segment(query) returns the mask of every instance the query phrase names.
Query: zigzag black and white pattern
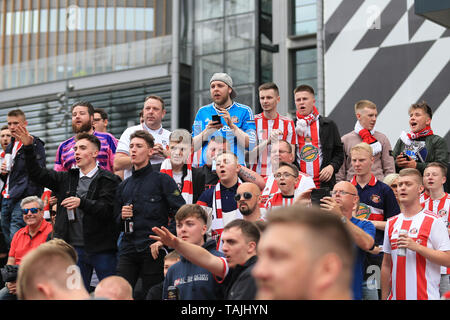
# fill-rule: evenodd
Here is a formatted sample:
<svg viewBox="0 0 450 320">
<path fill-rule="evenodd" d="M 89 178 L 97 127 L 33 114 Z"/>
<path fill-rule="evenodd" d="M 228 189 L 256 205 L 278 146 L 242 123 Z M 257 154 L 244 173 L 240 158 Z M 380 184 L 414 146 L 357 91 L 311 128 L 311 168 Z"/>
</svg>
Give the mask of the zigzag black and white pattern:
<svg viewBox="0 0 450 320">
<path fill-rule="evenodd" d="M 450 103 L 450 30 L 416 15 L 414 11 L 414 0 L 326 0 L 324 4 L 324 30 L 325 114 L 331 117 L 338 124 L 341 135 L 353 130 L 355 120 L 353 108 L 356 101 L 363 99 L 371 100 L 377 104 L 379 114 L 376 129 L 388 136 L 390 142 L 394 145 L 402 130 L 409 130 L 407 111 L 410 105 L 419 101 L 425 100 L 433 110 L 432 128 L 436 134 L 445 137 L 450 147 L 450 127 L 449 123 Z"/>
</svg>

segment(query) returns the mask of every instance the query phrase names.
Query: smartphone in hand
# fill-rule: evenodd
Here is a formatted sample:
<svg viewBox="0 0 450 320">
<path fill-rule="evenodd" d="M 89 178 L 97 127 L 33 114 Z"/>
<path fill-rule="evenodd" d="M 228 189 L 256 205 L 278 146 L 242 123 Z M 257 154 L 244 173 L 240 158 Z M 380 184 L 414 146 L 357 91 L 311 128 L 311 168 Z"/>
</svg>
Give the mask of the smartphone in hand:
<svg viewBox="0 0 450 320">
<path fill-rule="evenodd" d="M 320 200 L 325 197 L 331 197 L 330 189 L 328 188 L 320 188 L 318 189 L 312 189 L 311 194 L 311 203 L 316 205 L 320 205 Z"/>
</svg>

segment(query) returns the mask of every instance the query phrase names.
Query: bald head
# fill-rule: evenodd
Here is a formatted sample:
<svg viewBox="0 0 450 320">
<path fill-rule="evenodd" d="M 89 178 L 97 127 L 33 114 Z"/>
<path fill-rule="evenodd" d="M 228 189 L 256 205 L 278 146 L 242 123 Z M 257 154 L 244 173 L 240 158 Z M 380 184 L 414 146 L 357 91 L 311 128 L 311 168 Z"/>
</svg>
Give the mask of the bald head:
<svg viewBox="0 0 450 320">
<path fill-rule="evenodd" d="M 132 288 L 130 284 L 123 277 L 117 276 L 110 276 L 100 281 L 95 290 L 95 298 L 107 298 L 111 300 L 133 300 L 132 292 Z"/>
<path fill-rule="evenodd" d="M 341 210 L 347 217 L 351 217 L 353 211 L 355 207 L 359 202 L 358 192 L 355 186 L 349 182 L 345 181 L 341 181 L 334 186 L 333 191 L 337 192 L 333 196 L 333 197 L 337 203 L 341 205 Z"/>
<path fill-rule="evenodd" d="M 261 190 L 256 184 L 248 182 L 240 184 L 236 192 L 237 197 L 239 194 L 239 199 L 237 202 L 238 208 L 246 220 L 259 219 L 260 215 L 259 208 L 259 203 L 261 199 Z M 252 196 L 249 198 L 249 194 Z"/>
<path fill-rule="evenodd" d="M 258 196 L 261 194 L 261 190 L 260 189 L 256 184 L 249 182 L 245 182 L 238 186 L 237 193 L 249 192 L 253 194 L 254 196 Z"/>
</svg>

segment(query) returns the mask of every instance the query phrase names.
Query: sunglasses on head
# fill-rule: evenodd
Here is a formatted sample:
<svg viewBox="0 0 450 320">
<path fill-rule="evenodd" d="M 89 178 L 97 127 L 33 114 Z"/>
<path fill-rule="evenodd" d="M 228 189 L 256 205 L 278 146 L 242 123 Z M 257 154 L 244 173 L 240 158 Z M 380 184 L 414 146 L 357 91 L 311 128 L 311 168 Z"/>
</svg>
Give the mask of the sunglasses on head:
<svg viewBox="0 0 450 320">
<path fill-rule="evenodd" d="M 29 210 L 32 214 L 36 214 L 40 211 L 39 210 L 38 208 L 29 208 L 27 209 L 21 209 L 23 215 L 24 215 L 28 214 Z"/>
<path fill-rule="evenodd" d="M 241 200 L 241 196 L 246 200 L 248 200 L 252 198 L 252 194 L 249 192 L 245 192 L 242 194 L 239 193 L 235 194 L 234 199 L 237 201 Z"/>
</svg>

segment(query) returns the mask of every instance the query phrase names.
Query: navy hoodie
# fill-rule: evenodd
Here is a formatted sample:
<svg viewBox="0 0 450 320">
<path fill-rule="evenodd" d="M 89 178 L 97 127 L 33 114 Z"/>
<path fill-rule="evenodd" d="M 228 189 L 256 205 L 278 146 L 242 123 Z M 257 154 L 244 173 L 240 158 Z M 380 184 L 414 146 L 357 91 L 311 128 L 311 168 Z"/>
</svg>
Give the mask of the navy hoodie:
<svg viewBox="0 0 450 320">
<path fill-rule="evenodd" d="M 224 300 L 223 286 L 216 281 L 212 273 L 205 269 L 191 263 L 183 257 L 181 257 L 180 261 L 170 267 L 165 278 L 164 282 L 163 299 L 167 299 L 167 290 L 169 286 L 176 286 L 179 290 L 179 300 Z M 202 247 L 215 256 L 224 257 L 223 253 L 216 250 L 216 240 L 208 240 Z"/>
</svg>

